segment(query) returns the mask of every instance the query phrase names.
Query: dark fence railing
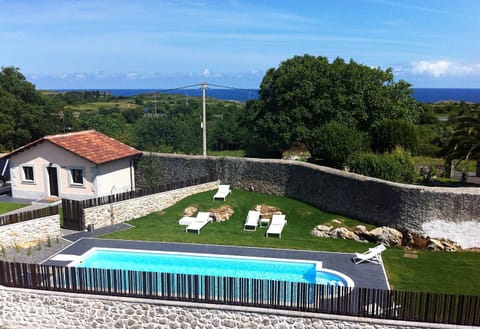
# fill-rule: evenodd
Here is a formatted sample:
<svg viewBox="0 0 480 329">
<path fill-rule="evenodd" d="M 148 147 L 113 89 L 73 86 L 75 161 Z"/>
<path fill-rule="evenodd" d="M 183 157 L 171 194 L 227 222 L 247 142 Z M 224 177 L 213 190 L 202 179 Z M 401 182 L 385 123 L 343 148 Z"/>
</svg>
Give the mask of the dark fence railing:
<svg viewBox="0 0 480 329">
<path fill-rule="evenodd" d="M 49 207 L 43 208 L 27 211 L 25 211 L 13 214 L 8 215 L 0 216 L 0 226 L 5 225 L 26 221 L 38 218 L 56 215 L 59 213 L 58 206 L 53 206 Z"/>
<path fill-rule="evenodd" d="M 207 303 L 238 305 L 292 310 L 389 319 L 463 325 L 480 325 L 480 296 L 463 296 L 416 292 L 410 292 L 330 286 L 316 284 L 227 277 L 217 277 L 197 275 L 162 273 L 52 266 L 32 264 L 11 263 L 0 261 L 0 284 L 5 286 L 79 293 L 172 300 Z"/>
<path fill-rule="evenodd" d="M 78 200 L 62 199 L 62 209 L 63 213 L 64 227 L 72 229 L 84 230 L 83 209 L 117 202 L 131 199 L 149 195 L 195 185 L 203 184 L 217 180 L 216 175 L 208 175 L 202 177 L 186 180 L 168 183 L 146 188 L 138 189 L 132 191 L 84 200 Z"/>
</svg>

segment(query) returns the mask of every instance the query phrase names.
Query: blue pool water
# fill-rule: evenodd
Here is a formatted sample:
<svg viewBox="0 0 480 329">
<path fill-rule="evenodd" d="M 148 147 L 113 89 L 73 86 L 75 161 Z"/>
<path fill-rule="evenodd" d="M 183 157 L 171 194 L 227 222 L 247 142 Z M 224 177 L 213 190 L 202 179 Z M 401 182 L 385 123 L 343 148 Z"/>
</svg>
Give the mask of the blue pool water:
<svg viewBox="0 0 480 329">
<path fill-rule="evenodd" d="M 156 272 L 190 274 L 212 276 L 249 278 L 264 279 L 280 281 L 298 282 L 324 284 L 339 286 L 352 286 L 353 282 L 350 278 L 337 272 L 326 270 L 317 270 L 315 262 L 301 261 L 288 261 L 267 259 L 236 257 L 232 258 L 212 255 L 198 255 L 175 253 L 170 253 L 99 249 L 95 249 L 87 254 L 81 261 L 72 265 L 78 267 Z"/>
</svg>

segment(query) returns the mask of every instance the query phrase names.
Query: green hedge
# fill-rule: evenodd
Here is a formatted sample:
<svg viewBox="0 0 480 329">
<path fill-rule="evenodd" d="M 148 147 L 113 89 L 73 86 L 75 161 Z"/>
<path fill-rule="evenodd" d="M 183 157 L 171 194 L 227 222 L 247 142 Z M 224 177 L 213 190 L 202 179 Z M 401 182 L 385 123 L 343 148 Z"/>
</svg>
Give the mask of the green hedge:
<svg viewBox="0 0 480 329">
<path fill-rule="evenodd" d="M 416 175 L 414 163 L 409 153 L 400 148 L 396 148 L 392 153 L 379 154 L 361 153 L 354 155 L 350 160 L 348 164 L 350 171 L 360 174 L 368 176 L 401 183 L 412 183 L 416 181 Z"/>
</svg>

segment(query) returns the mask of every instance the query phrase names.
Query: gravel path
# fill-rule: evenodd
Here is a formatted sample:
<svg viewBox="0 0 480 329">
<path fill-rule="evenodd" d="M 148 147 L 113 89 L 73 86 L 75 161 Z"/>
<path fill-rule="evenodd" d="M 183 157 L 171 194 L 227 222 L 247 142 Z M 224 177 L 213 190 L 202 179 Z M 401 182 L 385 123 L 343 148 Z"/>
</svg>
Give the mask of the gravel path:
<svg viewBox="0 0 480 329">
<path fill-rule="evenodd" d="M 66 247 L 71 244 L 71 242 L 61 238 L 57 239 L 53 239 L 49 241 L 45 241 L 36 246 L 30 248 L 24 249 L 9 248 L 1 247 L 0 254 L 0 260 L 5 261 L 25 263 L 40 263 L 42 262 Z"/>
</svg>

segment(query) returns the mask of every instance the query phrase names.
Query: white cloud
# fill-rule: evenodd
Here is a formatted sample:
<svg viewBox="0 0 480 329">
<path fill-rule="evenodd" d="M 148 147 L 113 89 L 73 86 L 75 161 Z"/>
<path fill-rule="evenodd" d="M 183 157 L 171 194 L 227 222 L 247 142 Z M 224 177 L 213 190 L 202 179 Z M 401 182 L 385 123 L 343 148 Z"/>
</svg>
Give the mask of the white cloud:
<svg viewBox="0 0 480 329">
<path fill-rule="evenodd" d="M 480 73 L 480 64 L 473 64 L 467 65 L 449 61 L 443 60 L 439 60 L 435 61 L 421 61 L 412 63 L 410 71 L 415 74 L 423 74 L 430 75 L 434 77 L 439 77 L 449 75 L 454 75 L 461 76 Z"/>
<path fill-rule="evenodd" d="M 210 71 L 207 67 L 206 69 L 204 69 L 202 74 L 204 78 L 205 77 L 210 77 L 211 73 L 210 75 Z"/>
<path fill-rule="evenodd" d="M 82 80 L 88 77 L 87 76 L 87 75 L 83 73 L 77 73 L 75 74 L 74 74 L 73 78 L 77 80 Z"/>
<path fill-rule="evenodd" d="M 137 74 L 139 73 L 133 72 L 128 72 L 126 76 L 127 80 L 132 80 L 137 79 L 139 75 Z"/>
</svg>

